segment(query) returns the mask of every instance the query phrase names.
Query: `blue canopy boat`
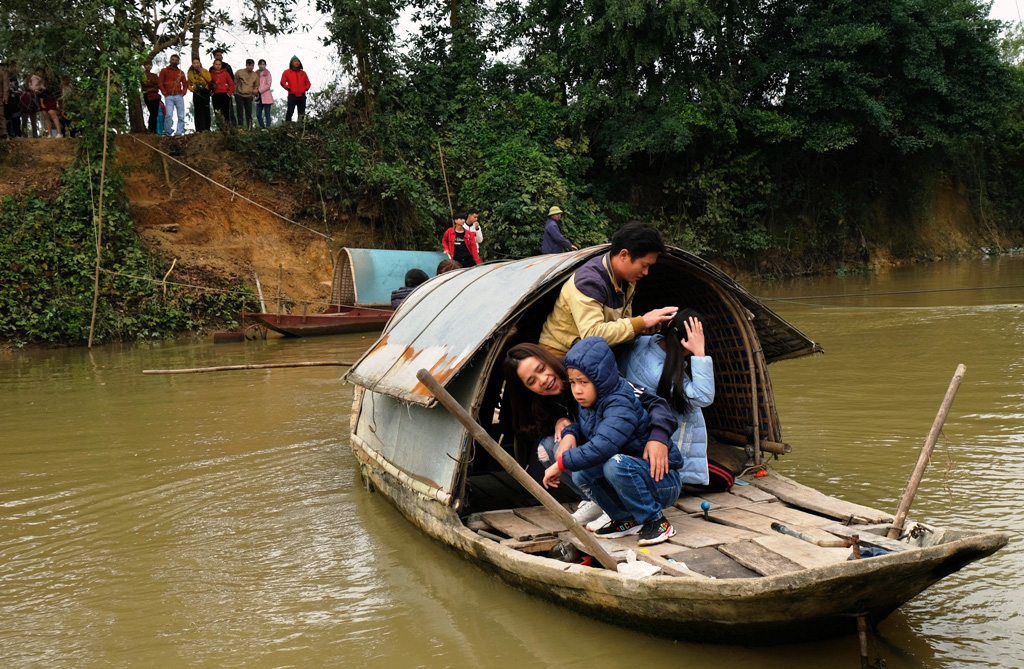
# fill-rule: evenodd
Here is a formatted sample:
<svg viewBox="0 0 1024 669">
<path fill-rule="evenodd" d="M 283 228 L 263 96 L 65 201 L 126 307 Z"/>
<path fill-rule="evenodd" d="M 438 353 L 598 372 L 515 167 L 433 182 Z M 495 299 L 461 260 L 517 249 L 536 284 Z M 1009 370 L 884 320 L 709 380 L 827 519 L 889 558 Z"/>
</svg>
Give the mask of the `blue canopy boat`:
<svg viewBox="0 0 1024 669">
<path fill-rule="evenodd" d="M 254 322 L 287 336 L 308 336 L 338 334 L 381 330 L 393 314 L 390 302 L 391 292 L 404 285 L 405 272 L 416 267 L 432 276 L 438 264 L 447 257 L 443 253 L 400 250 L 342 248 L 338 255 L 332 285 L 330 304 L 324 312 L 312 314 L 297 314 L 242 312 L 242 319 Z"/>
</svg>

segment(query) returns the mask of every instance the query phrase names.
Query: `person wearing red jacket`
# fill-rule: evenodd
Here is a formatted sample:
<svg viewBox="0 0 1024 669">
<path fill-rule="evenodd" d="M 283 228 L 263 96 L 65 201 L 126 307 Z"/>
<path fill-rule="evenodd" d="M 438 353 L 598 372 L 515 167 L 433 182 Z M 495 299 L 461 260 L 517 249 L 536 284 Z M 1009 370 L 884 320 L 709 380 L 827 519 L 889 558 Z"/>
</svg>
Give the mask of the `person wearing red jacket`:
<svg viewBox="0 0 1024 669">
<path fill-rule="evenodd" d="M 231 114 L 231 102 L 235 87 L 233 76 L 224 68 L 221 60 L 215 60 L 210 71 L 211 82 L 210 87 L 212 94 L 212 103 L 215 113 L 219 116 L 218 129 L 223 129 L 230 124 Z"/>
<path fill-rule="evenodd" d="M 289 69 L 284 72 L 280 84 L 288 91 L 286 121 L 290 122 L 294 111 L 298 108 L 298 121 L 304 120 L 306 101 L 306 93 L 311 87 L 310 81 L 304 70 L 301 62 L 298 57 L 293 55 L 291 59 Z"/>
<path fill-rule="evenodd" d="M 453 226 L 446 231 L 442 238 L 442 250 L 450 258 L 458 262 L 464 267 L 475 266 L 481 262 L 477 246 L 476 235 L 472 232 L 467 232 L 465 227 L 466 215 L 462 213 L 454 213 L 453 218 Z"/>
<path fill-rule="evenodd" d="M 158 91 L 164 95 L 167 112 L 164 121 L 165 134 L 169 136 L 174 134 L 174 125 L 172 121 L 172 115 L 177 114 L 177 124 L 176 135 L 183 135 L 185 123 L 184 95 L 187 88 L 187 79 L 184 72 L 179 69 L 180 57 L 176 54 L 171 54 L 169 66 L 162 69 L 158 77 Z"/>
</svg>

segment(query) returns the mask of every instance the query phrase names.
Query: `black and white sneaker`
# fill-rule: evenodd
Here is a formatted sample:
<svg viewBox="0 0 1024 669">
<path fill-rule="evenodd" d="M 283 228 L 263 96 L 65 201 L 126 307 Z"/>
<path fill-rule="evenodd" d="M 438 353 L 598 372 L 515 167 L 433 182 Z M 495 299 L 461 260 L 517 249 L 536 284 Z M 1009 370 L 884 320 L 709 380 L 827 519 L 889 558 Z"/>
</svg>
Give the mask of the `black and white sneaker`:
<svg viewBox="0 0 1024 669">
<path fill-rule="evenodd" d="M 611 539 L 635 534 L 641 531 L 641 527 L 640 523 L 630 519 L 618 521 L 612 520 L 602 527 L 595 531 L 595 535 L 599 538 Z"/>
<path fill-rule="evenodd" d="M 639 532 L 638 545 L 642 546 L 658 544 L 666 541 L 676 533 L 670 522 L 662 515 L 658 519 L 646 521 Z"/>
</svg>

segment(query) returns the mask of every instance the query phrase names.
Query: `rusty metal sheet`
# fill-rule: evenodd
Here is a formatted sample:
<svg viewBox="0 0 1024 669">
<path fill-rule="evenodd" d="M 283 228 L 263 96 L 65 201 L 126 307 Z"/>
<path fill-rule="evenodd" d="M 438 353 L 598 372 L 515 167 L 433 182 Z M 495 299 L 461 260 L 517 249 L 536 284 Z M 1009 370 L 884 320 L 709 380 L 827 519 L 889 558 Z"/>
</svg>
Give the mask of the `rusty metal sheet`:
<svg viewBox="0 0 1024 669">
<path fill-rule="evenodd" d="M 481 346 L 520 306 L 553 281 L 560 281 L 589 258 L 606 251 L 606 245 L 575 252 L 532 257 L 520 260 L 482 265 L 444 274 L 422 285 L 413 292 L 388 324 L 382 336 L 347 373 L 347 379 L 377 393 L 430 407 L 436 400 L 414 375 L 421 368 L 427 369 L 445 386 L 467 363 Z"/>
</svg>

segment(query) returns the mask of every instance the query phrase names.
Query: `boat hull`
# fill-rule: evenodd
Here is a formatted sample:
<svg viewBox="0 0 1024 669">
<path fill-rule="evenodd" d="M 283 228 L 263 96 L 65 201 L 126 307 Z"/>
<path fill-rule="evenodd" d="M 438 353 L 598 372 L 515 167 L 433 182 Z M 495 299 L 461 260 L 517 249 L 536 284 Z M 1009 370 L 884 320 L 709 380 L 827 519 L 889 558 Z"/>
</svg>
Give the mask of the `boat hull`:
<svg viewBox="0 0 1024 669">
<path fill-rule="evenodd" d="M 243 318 L 256 322 L 283 335 L 293 337 L 317 336 L 360 332 L 379 331 L 385 326 L 393 313 L 392 309 L 380 309 L 356 307 L 339 313 L 309 314 L 310 315 L 242 312 Z"/>
<path fill-rule="evenodd" d="M 517 551 L 478 535 L 464 526 L 453 509 L 408 487 L 361 454 L 356 447 L 356 455 L 362 462 L 362 475 L 420 530 L 514 587 L 598 619 L 651 634 L 681 640 L 716 643 L 769 644 L 809 640 L 856 632 L 855 616 L 865 613 L 874 624 L 940 579 L 981 558 L 992 554 L 1008 542 L 1005 533 L 957 532 L 956 540 L 924 548 L 768 577 L 741 579 L 684 578 L 658 575 L 638 580 L 607 570 L 567 564 Z"/>
</svg>

